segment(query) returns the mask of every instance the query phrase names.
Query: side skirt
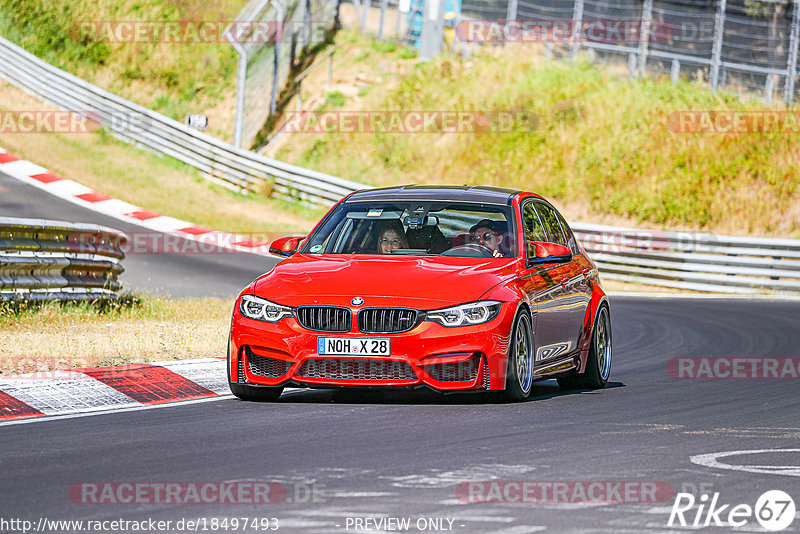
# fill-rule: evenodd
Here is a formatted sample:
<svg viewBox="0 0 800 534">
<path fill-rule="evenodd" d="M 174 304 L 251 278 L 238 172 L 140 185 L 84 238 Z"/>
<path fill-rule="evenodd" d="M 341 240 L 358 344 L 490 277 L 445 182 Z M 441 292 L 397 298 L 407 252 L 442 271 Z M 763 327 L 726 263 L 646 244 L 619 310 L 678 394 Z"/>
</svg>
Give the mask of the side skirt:
<svg viewBox="0 0 800 534">
<path fill-rule="evenodd" d="M 539 367 L 534 370 L 534 379 L 541 379 L 551 375 L 556 375 L 578 368 L 574 355 L 569 355 L 552 362 L 549 362 Z"/>
</svg>

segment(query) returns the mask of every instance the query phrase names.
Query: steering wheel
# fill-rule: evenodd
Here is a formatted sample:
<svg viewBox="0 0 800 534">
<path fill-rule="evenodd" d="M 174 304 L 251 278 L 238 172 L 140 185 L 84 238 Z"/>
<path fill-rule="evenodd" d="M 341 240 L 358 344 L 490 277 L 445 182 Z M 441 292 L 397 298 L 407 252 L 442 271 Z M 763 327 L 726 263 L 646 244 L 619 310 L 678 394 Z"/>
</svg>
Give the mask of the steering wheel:
<svg viewBox="0 0 800 534">
<path fill-rule="evenodd" d="M 493 252 L 489 247 L 478 243 L 466 243 L 468 244 L 458 245 L 447 250 L 441 253 L 442 256 L 479 257 L 490 258 L 494 257 Z"/>
</svg>

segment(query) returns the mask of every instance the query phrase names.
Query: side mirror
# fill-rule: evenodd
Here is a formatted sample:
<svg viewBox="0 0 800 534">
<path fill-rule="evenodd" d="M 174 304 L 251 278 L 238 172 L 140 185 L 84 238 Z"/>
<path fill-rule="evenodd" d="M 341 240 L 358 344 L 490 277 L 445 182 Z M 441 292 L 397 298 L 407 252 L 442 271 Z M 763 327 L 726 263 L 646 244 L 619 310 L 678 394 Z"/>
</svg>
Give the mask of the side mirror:
<svg viewBox="0 0 800 534">
<path fill-rule="evenodd" d="M 529 250 L 535 250 L 535 255 L 529 256 L 529 263 L 565 263 L 571 261 L 573 256 L 572 252 L 568 247 L 554 243 L 546 242 L 536 242 L 528 241 Z"/>
<path fill-rule="evenodd" d="M 269 252 L 276 255 L 287 257 L 294 255 L 297 251 L 301 242 L 306 238 L 304 237 L 286 237 L 274 241 L 270 246 Z"/>
</svg>

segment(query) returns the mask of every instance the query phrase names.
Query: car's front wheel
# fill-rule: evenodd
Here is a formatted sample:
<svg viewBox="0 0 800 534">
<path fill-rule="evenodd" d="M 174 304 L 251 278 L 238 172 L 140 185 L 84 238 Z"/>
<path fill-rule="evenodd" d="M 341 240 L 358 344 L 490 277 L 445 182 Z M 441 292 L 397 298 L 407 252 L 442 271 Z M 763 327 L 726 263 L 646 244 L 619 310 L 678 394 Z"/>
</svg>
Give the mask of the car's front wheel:
<svg viewBox="0 0 800 534">
<path fill-rule="evenodd" d="M 506 376 L 506 388 L 502 395 L 505 401 L 522 401 L 527 399 L 531 393 L 533 381 L 533 337 L 530 312 L 524 307 L 518 314 L 513 325 Z"/>
<path fill-rule="evenodd" d="M 253 386 L 231 382 L 230 337 L 228 342 L 227 363 L 227 373 L 229 386 L 233 395 L 242 400 L 249 401 L 274 401 L 278 399 L 282 393 L 284 388 L 280 387 Z"/>
</svg>

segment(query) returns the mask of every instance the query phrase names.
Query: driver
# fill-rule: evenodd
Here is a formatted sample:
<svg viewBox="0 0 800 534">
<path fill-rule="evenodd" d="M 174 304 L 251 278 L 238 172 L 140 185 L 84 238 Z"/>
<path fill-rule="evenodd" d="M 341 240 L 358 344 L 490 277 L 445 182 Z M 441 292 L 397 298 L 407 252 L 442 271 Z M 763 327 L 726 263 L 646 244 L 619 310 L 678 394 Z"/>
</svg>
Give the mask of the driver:
<svg viewBox="0 0 800 534">
<path fill-rule="evenodd" d="M 500 247 L 503 242 L 507 228 L 507 223 L 504 221 L 499 221 L 488 219 L 483 219 L 475 225 L 470 228 L 470 235 L 472 242 L 480 244 L 486 247 L 492 251 L 492 256 L 496 258 L 503 257 Z"/>
</svg>

